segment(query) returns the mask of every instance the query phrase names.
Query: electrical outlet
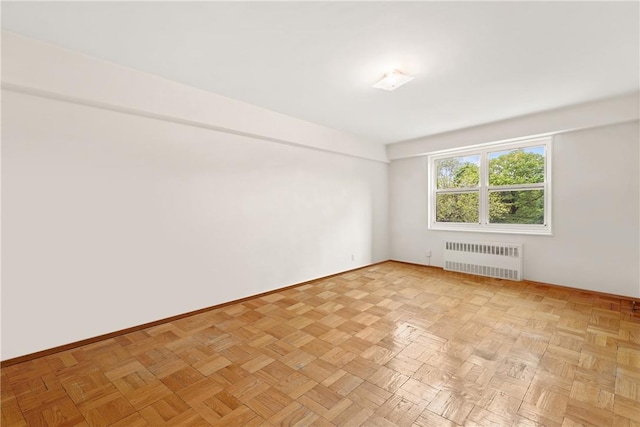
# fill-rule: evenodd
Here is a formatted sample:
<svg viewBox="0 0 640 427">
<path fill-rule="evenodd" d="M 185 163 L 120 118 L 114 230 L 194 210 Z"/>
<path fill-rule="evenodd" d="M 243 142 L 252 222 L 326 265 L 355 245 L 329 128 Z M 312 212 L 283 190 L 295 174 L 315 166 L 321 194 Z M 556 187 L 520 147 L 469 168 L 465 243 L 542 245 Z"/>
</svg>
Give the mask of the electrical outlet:
<svg viewBox="0 0 640 427">
<path fill-rule="evenodd" d="M 351 257 L 351 261 L 354 261 L 355 259 L 354 254 L 352 254 Z"/>
<path fill-rule="evenodd" d="M 426 252 L 426 256 L 429 257 L 431 257 L 432 253 L 431 254 L 431 250 L 429 250 Z"/>
</svg>

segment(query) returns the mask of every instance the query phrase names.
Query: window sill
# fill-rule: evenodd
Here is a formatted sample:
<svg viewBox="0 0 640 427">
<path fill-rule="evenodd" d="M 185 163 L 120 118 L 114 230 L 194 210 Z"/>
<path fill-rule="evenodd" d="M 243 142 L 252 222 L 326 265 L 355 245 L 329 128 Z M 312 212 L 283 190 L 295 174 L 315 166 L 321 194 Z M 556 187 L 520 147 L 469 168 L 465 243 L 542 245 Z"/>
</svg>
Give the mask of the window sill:
<svg viewBox="0 0 640 427">
<path fill-rule="evenodd" d="M 485 225 L 487 226 L 477 225 L 459 224 L 455 225 L 451 224 L 444 225 L 438 224 L 433 224 L 428 227 L 429 230 L 438 231 L 446 231 L 465 232 L 478 233 L 501 234 L 526 235 L 553 236 L 552 230 L 548 227 L 544 226 L 536 227 L 517 226 L 511 227 L 497 226 Z"/>
</svg>

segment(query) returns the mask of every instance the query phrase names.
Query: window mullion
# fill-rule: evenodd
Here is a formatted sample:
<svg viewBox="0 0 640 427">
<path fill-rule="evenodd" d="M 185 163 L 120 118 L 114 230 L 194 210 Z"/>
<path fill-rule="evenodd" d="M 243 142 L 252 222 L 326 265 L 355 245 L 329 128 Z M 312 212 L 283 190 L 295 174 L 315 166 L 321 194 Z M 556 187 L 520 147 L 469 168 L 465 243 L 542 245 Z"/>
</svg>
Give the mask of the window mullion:
<svg viewBox="0 0 640 427">
<path fill-rule="evenodd" d="M 487 157 L 488 159 L 487 151 L 482 151 L 480 154 L 480 172 L 479 183 L 480 187 L 479 202 L 479 223 L 484 226 L 488 224 L 488 186 L 489 182 L 488 175 L 488 164 Z"/>
</svg>

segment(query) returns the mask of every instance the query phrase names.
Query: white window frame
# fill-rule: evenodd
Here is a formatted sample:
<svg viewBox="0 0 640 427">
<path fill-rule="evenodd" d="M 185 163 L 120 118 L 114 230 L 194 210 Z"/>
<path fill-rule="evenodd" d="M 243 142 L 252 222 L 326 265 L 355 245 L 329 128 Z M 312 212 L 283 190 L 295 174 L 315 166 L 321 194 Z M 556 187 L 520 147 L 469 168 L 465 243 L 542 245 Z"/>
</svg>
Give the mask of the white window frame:
<svg viewBox="0 0 640 427">
<path fill-rule="evenodd" d="M 523 140 L 479 145 L 457 149 L 441 151 L 428 155 L 428 228 L 433 230 L 464 231 L 494 233 L 552 235 L 551 159 L 552 155 L 552 137 L 539 137 Z M 479 194 L 479 223 L 466 223 L 436 222 L 436 206 L 437 178 L 436 161 L 456 157 L 461 157 L 480 154 L 480 169 L 479 186 L 477 190 Z M 545 153 L 544 157 L 545 161 L 544 182 L 539 184 L 525 184 L 505 186 L 489 186 L 488 155 L 492 152 L 525 148 L 543 145 Z M 498 190 L 506 191 L 532 188 L 539 188 L 544 190 L 544 219 L 543 224 L 489 224 L 489 213 L 488 205 L 490 192 Z M 467 192 L 476 188 L 461 188 L 456 190 Z"/>
</svg>

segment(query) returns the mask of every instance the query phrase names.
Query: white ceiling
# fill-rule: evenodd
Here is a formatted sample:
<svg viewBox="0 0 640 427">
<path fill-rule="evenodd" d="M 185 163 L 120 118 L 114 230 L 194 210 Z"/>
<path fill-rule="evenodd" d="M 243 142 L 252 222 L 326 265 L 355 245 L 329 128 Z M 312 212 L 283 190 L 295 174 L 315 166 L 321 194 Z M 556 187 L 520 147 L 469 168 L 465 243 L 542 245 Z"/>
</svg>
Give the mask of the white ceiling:
<svg viewBox="0 0 640 427">
<path fill-rule="evenodd" d="M 639 2 L 2 2 L 2 28 L 21 34 L 319 124 L 369 138 L 373 142 L 390 143 L 639 90 L 640 56 Z M 388 68 L 398 68 L 416 78 L 393 93 L 370 88 Z"/>
</svg>

